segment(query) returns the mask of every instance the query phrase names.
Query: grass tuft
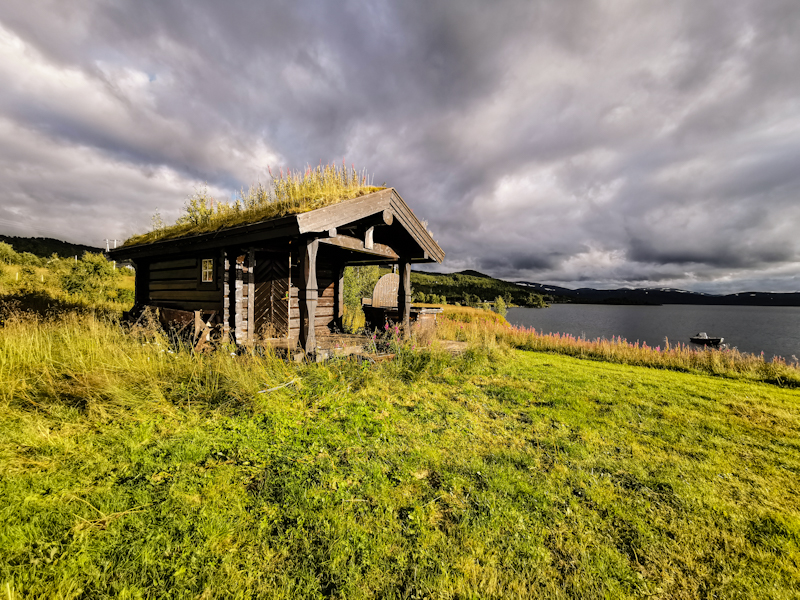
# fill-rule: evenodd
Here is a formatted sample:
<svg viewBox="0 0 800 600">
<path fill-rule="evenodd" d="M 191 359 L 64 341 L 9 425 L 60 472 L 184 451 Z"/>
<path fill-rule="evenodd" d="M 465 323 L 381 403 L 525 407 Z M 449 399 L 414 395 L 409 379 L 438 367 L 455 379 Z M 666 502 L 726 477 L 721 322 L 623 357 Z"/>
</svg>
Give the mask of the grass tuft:
<svg viewBox="0 0 800 600">
<path fill-rule="evenodd" d="M 135 245 L 209 232 L 238 225 L 306 212 L 365 195 L 383 189 L 372 185 L 366 171 L 358 172 L 353 165 L 349 170 L 344 163 L 340 166 L 333 164 L 308 167 L 303 171 L 281 170 L 275 175 L 270 169 L 271 182 L 266 185 L 258 183 L 240 191 L 239 198 L 231 202 L 219 201 L 210 196 L 206 188 L 198 190 L 189 198 L 185 206 L 185 213 L 172 226 L 165 226 L 157 214 L 153 219 L 153 230 L 147 233 L 133 236 L 125 241 L 124 245 Z"/>
</svg>

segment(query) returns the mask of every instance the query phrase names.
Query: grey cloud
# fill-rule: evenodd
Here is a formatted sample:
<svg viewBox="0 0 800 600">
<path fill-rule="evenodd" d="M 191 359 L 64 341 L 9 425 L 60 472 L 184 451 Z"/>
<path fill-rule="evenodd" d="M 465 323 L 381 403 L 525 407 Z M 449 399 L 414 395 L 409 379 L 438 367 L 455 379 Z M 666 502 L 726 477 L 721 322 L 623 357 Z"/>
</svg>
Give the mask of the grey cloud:
<svg viewBox="0 0 800 600">
<path fill-rule="evenodd" d="M 86 90 L 66 89 L 59 103 L 39 88 L 0 56 L 0 73 L 10 73 L 0 107 L 0 117 L 57 149 L 38 157 L 7 137 L 0 148 L 6 155 L 0 206 L 24 212 L 69 204 L 83 207 L 84 215 L 48 216 L 47 225 L 101 238 L 147 227 L 155 205 L 174 215 L 193 186 L 205 180 L 223 196 L 265 174 L 267 164 L 296 167 L 343 158 L 370 169 L 379 183 L 393 184 L 430 227 L 449 255 L 443 269 L 476 268 L 506 278 L 616 285 L 623 281 L 726 287 L 733 280 L 797 288 L 799 245 L 794 230 L 800 221 L 799 79 L 794 75 L 800 52 L 800 8 L 794 0 L 648 4 L 601 4 L 584 0 L 556 2 L 435 2 L 211 1 L 27 2 L 12 0 L 0 6 L 0 25 L 18 38 L 54 72 L 79 73 Z M 91 155 L 92 165 L 76 180 L 69 148 Z M 41 183 L 22 174 L 23 164 L 44 173 Z"/>
</svg>

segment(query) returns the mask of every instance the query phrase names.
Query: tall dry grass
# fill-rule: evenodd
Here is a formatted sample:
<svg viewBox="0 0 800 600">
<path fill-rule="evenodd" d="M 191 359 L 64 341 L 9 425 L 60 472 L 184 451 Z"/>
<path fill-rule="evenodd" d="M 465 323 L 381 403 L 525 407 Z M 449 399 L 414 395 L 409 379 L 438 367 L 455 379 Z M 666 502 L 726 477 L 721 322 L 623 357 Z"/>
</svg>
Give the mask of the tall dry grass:
<svg viewBox="0 0 800 600">
<path fill-rule="evenodd" d="M 100 420 L 119 412 L 132 413 L 162 411 L 171 404 L 198 403 L 213 407 L 226 402 L 250 402 L 260 390 L 293 377 L 290 366 L 263 349 L 241 355 L 234 346 L 223 346 L 211 354 L 196 353 L 169 338 L 155 325 L 131 328 L 118 323 L 112 318 L 76 313 L 63 313 L 53 317 L 43 317 L 34 313 L 19 312 L 6 316 L 0 330 L 0 408 L 5 410 L 25 408 L 46 411 L 73 408 Z"/>
<path fill-rule="evenodd" d="M 321 165 L 303 170 L 280 170 L 276 173 L 269 171 L 271 179 L 268 184 L 258 183 L 240 191 L 239 198 L 230 202 L 214 199 L 205 188 L 196 191 L 187 201 L 184 213 L 174 225 L 164 226 L 159 217 L 154 217 L 153 231 L 129 238 L 124 245 L 133 245 L 207 232 L 237 225 L 306 212 L 371 193 L 384 188 L 374 186 L 366 170 L 358 171 L 353 165 L 349 170 L 343 161 L 341 167 L 335 164 Z"/>
</svg>

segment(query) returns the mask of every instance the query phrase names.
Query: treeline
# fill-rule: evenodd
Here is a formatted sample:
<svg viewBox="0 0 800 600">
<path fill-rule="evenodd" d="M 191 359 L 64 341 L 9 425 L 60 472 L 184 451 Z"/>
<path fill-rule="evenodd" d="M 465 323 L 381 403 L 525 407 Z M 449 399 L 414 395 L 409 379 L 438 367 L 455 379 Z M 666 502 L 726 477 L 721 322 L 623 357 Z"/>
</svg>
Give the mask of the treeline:
<svg viewBox="0 0 800 600">
<path fill-rule="evenodd" d="M 29 254 L 39 258 L 47 258 L 55 254 L 61 257 L 69 257 L 82 256 L 85 252 L 96 253 L 102 252 L 101 248 L 93 247 L 81 244 L 74 244 L 52 238 L 40 237 L 21 237 L 0 235 L 0 243 L 10 245 L 16 253 L 27 255 Z"/>
<path fill-rule="evenodd" d="M 488 302 L 494 302 L 498 298 L 502 298 L 505 304 L 529 307 L 543 307 L 547 306 L 543 296 L 518 285 L 477 273 L 430 274 L 417 272 L 411 272 L 411 279 L 413 294 L 412 299 L 416 302 L 426 302 L 438 304 L 459 304 L 463 306 L 478 306 Z"/>
</svg>

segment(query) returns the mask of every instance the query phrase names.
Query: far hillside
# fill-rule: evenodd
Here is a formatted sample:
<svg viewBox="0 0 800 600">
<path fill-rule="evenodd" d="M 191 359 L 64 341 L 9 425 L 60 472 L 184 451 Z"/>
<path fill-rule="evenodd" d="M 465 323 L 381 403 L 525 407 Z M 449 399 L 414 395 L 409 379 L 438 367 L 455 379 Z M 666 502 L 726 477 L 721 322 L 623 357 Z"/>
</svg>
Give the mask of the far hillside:
<svg viewBox="0 0 800 600">
<path fill-rule="evenodd" d="M 519 285 L 490 277 L 479 272 L 470 270 L 457 273 L 447 274 L 411 272 L 411 281 L 414 294 L 414 300 L 420 302 L 444 302 L 443 296 L 449 304 L 457 303 L 470 306 L 493 300 L 499 296 L 504 298 L 506 304 L 534 307 L 546 307 L 543 296 Z M 432 300 L 431 295 L 440 297 Z"/>
<path fill-rule="evenodd" d="M 0 243 L 6 243 L 12 246 L 15 252 L 21 254 L 26 252 L 42 258 L 50 257 L 53 253 L 62 257 L 81 256 L 86 252 L 95 253 L 101 253 L 103 249 L 80 244 L 74 244 L 52 238 L 40 237 L 21 237 L 0 235 Z"/>
</svg>

